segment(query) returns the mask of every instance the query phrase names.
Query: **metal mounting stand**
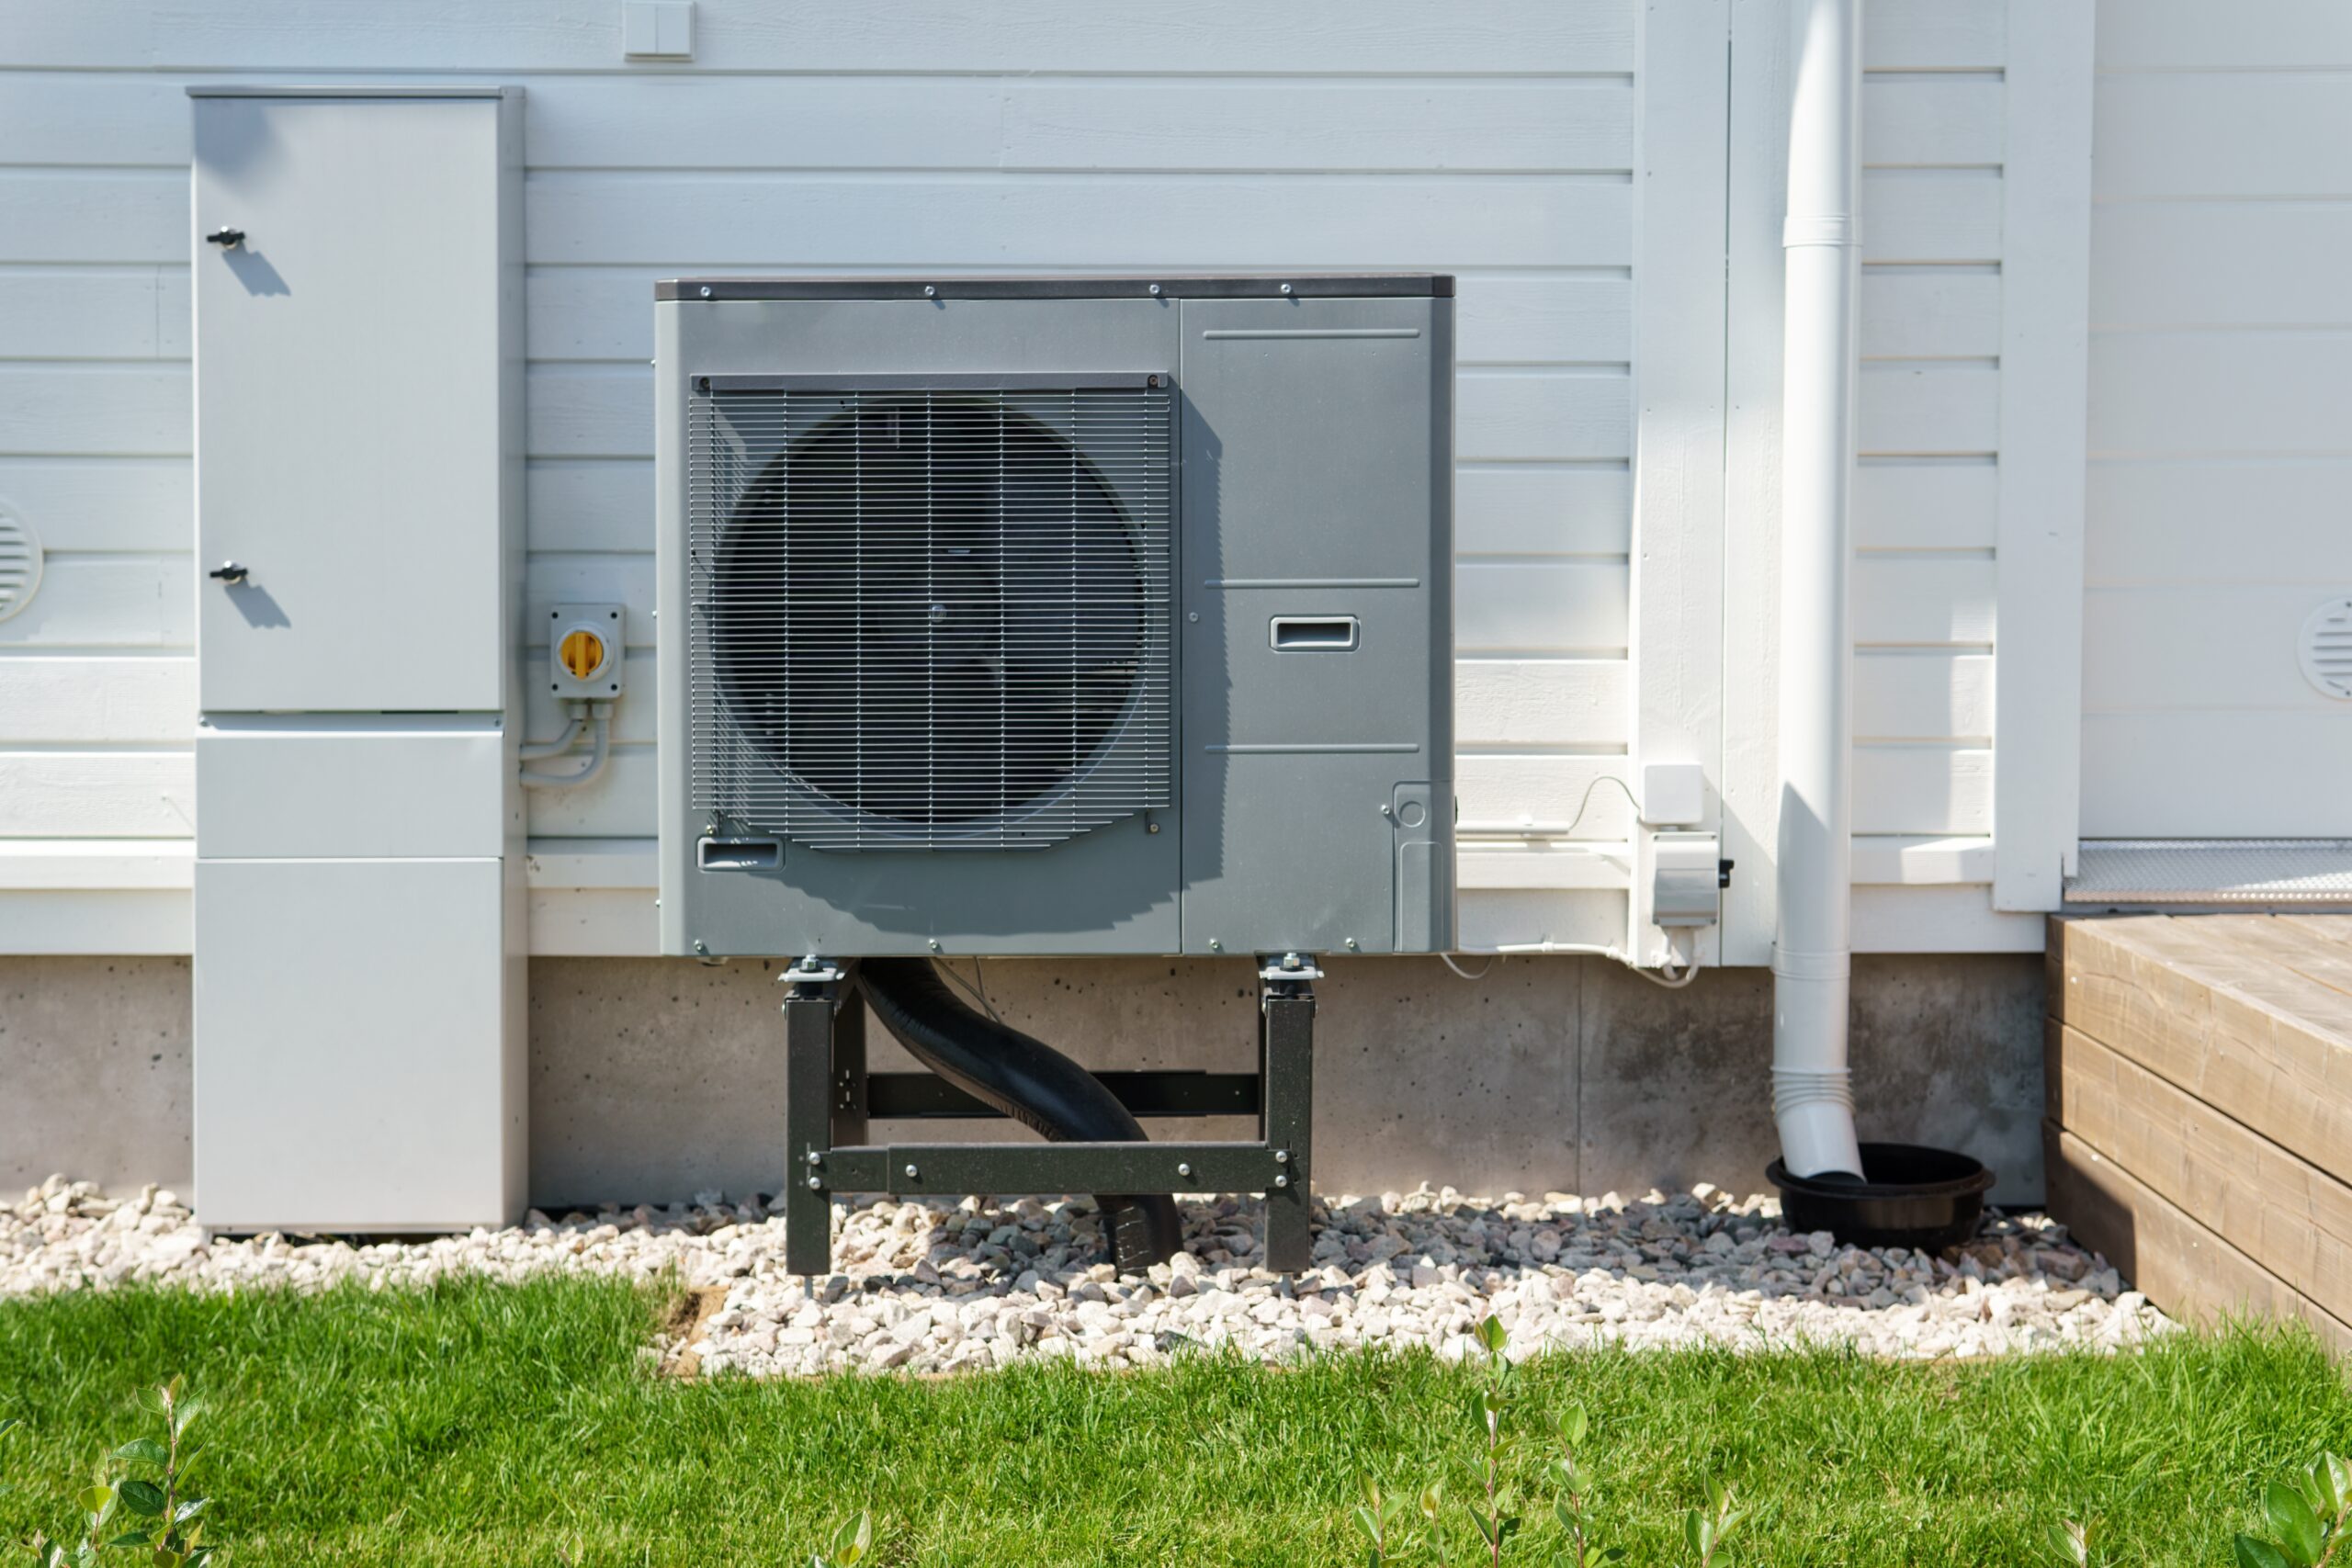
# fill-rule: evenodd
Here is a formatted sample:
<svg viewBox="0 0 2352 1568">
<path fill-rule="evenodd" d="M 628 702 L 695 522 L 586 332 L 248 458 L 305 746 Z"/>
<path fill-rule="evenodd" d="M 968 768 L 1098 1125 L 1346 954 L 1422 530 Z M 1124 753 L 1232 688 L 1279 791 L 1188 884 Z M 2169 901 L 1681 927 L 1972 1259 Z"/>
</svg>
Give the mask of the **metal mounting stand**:
<svg viewBox="0 0 2352 1568">
<path fill-rule="evenodd" d="M 1247 1114 L 1258 1116 L 1260 1138 L 1247 1142 L 875 1145 L 867 1142 L 870 1119 L 963 1119 L 998 1114 L 930 1073 L 867 1073 L 864 1012 L 839 965 L 811 957 L 786 971 L 786 1131 L 792 1168 L 786 1195 L 786 1269 L 804 1277 L 831 1271 L 831 1202 L 834 1193 L 883 1192 L 897 1196 L 980 1193 L 1248 1191 L 1266 1196 L 1265 1266 L 1275 1272 L 1303 1272 L 1309 1265 L 1314 981 L 1322 976 L 1311 960 L 1292 953 L 1261 966 L 1258 1072 L 1230 1075 L 1191 1071 L 1104 1072 L 1097 1077 L 1138 1118 Z"/>
</svg>

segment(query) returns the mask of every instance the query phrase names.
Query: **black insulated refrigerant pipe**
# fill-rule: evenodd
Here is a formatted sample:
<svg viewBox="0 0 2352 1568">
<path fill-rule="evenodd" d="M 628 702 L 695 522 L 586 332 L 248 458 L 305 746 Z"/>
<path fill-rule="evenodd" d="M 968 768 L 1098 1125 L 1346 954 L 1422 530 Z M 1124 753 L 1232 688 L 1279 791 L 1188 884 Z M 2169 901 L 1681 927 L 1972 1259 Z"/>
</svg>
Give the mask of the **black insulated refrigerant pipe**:
<svg viewBox="0 0 2352 1568">
<path fill-rule="evenodd" d="M 972 1010 L 952 992 L 927 959 L 866 959 L 855 965 L 856 981 L 878 1021 L 922 1065 L 956 1088 L 1053 1142 L 1142 1142 L 1147 1135 L 1135 1116 L 1094 1077 L 1052 1047 Z M 1114 1263 L 1123 1271 L 1139 1271 L 1172 1257 L 1182 1245 L 1182 1225 L 1172 1197 L 1155 1195 L 1096 1195 L 1113 1238 Z"/>
</svg>

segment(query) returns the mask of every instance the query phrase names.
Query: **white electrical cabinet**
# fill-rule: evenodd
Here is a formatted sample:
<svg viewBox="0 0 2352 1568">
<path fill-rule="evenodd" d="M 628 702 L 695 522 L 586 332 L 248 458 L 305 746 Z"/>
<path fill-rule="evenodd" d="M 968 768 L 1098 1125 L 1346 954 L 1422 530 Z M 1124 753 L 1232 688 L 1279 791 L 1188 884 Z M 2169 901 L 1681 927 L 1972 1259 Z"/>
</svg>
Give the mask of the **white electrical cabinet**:
<svg viewBox="0 0 2352 1568">
<path fill-rule="evenodd" d="M 315 1232 L 462 1229 L 511 1219 L 523 1186 L 525 1057 L 505 1044 L 521 1028 L 523 953 L 504 942 L 510 896 L 501 859 L 199 860 L 196 873 L 197 1146 L 196 1199 L 200 1220 L 214 1230 Z"/>
<path fill-rule="evenodd" d="M 506 1223 L 525 1202 L 526 1087 L 523 814 L 516 768 L 521 514 L 521 182 L 519 93 L 505 88 L 285 88 L 193 87 L 199 686 L 195 915 L 195 1196 L 198 1220 L 218 1231 L 412 1231 Z"/>
<path fill-rule="evenodd" d="M 237 90 L 196 100 L 195 250 L 198 551 L 206 578 L 198 606 L 200 703 L 210 710 L 496 711 L 504 705 L 503 650 L 516 640 L 503 587 L 511 571 L 501 515 L 518 486 L 519 381 L 501 363 L 519 351 L 520 300 L 504 298 L 498 265 L 509 170 L 499 151 L 511 117 L 503 95 L 331 96 Z"/>
<path fill-rule="evenodd" d="M 501 715 L 247 715 L 207 714 L 197 732 L 198 854 L 204 858 L 501 857 L 521 828 L 523 807 Z"/>
</svg>

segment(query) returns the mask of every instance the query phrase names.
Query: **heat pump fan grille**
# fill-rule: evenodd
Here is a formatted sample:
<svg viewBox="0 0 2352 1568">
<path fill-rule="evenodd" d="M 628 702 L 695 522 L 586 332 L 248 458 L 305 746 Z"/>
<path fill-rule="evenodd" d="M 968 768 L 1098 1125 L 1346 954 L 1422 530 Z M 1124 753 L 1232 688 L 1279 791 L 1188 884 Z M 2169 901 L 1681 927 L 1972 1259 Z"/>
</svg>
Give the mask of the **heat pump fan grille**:
<svg viewBox="0 0 2352 1568">
<path fill-rule="evenodd" d="M 1127 386 L 806 387 L 781 378 L 697 380 L 688 415 L 691 782 L 695 807 L 737 826 L 831 850 L 1039 848 L 1170 802 L 1170 392 L 1139 375 Z"/>
</svg>

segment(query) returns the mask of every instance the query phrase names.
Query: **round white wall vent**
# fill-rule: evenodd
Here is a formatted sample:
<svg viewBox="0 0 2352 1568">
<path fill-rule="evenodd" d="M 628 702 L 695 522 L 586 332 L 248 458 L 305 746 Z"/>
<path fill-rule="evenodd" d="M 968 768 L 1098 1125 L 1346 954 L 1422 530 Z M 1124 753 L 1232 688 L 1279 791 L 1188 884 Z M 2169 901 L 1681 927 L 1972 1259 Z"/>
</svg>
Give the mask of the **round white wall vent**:
<svg viewBox="0 0 2352 1568">
<path fill-rule="evenodd" d="M 6 506 L 0 506 L 0 622 L 8 619 L 25 607 L 38 591 L 42 576 L 44 557 L 41 543 L 29 524 Z"/>
<path fill-rule="evenodd" d="M 2301 666 L 2308 681 L 2323 694 L 2340 700 L 2352 700 L 2352 597 L 2334 599 L 2316 607 L 2302 624 L 2298 643 Z"/>
</svg>

